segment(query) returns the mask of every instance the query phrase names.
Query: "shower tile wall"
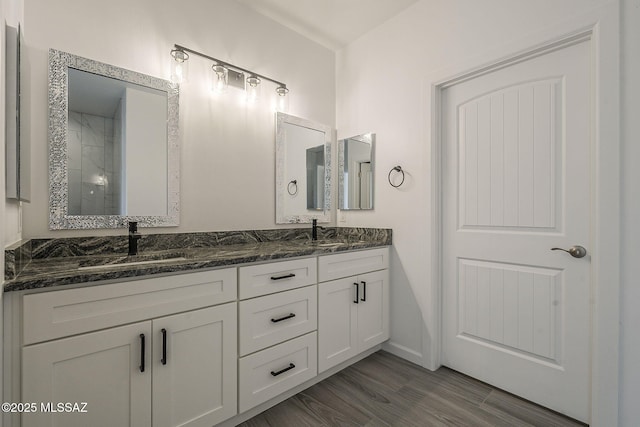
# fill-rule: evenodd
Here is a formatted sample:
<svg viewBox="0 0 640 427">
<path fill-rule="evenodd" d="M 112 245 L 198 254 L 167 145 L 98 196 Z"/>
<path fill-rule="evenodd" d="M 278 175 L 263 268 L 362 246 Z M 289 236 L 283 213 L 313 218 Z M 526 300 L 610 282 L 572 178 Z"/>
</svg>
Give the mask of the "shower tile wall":
<svg viewBox="0 0 640 427">
<path fill-rule="evenodd" d="M 68 170 L 69 176 L 69 215 L 109 215 L 118 214 L 119 197 L 114 177 L 120 174 L 119 163 L 114 162 L 114 119 L 105 117 L 70 111 L 69 116 Z"/>
</svg>

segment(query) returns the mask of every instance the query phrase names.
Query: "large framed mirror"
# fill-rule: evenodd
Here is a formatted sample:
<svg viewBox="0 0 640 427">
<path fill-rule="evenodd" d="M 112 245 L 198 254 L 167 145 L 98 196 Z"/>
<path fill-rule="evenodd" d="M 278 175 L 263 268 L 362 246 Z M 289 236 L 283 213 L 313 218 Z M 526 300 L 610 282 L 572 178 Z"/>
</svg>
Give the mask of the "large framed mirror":
<svg viewBox="0 0 640 427">
<path fill-rule="evenodd" d="M 142 227 L 179 226 L 179 195 L 178 86 L 172 82 L 60 51 L 49 49 L 49 131 L 50 229 L 85 229 L 126 227 L 128 221 L 137 221 Z"/>
<path fill-rule="evenodd" d="M 375 141 L 376 137 L 375 133 L 368 133 L 340 140 L 338 149 L 339 187 L 339 210 L 370 210 L 374 208 L 374 193 Z"/>
<path fill-rule="evenodd" d="M 333 139 L 333 131 L 331 127 L 297 117 L 282 113 L 276 113 L 276 224 L 293 223 L 307 223 L 315 219 L 322 223 L 327 223 L 331 221 L 331 147 Z"/>
</svg>

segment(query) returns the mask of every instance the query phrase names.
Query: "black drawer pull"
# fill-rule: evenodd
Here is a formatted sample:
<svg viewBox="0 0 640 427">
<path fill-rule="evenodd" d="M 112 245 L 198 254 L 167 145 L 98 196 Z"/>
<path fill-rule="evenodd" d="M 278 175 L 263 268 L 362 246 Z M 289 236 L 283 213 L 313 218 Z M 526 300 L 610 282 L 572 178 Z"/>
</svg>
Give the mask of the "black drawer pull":
<svg viewBox="0 0 640 427">
<path fill-rule="evenodd" d="M 167 363 L 167 332 L 165 328 L 161 328 L 162 338 L 162 356 L 161 361 L 162 365 L 166 365 Z"/>
<path fill-rule="evenodd" d="M 366 303 L 366 291 L 367 283 L 365 281 L 361 281 L 361 283 L 363 286 L 363 297 L 359 300 Z"/>
<path fill-rule="evenodd" d="M 355 282 L 352 284 L 354 284 L 356 288 L 355 291 L 355 298 L 353 302 L 356 304 L 360 303 L 359 302 L 359 284 Z"/>
<path fill-rule="evenodd" d="M 274 277 L 273 275 L 271 278 L 271 280 L 275 280 L 273 281 L 280 280 L 295 277 L 295 274 L 293 273 L 289 273 L 291 274 L 286 274 L 288 275 Z"/>
<path fill-rule="evenodd" d="M 272 318 L 271 321 L 271 322 L 275 323 L 292 318 L 296 316 L 294 313 L 290 313 L 290 314 L 280 318 L 274 319 L 276 318 Z"/>
<path fill-rule="evenodd" d="M 144 372 L 145 370 L 145 337 L 144 333 L 139 335 L 140 339 L 141 348 L 140 367 L 139 365 L 140 372 Z"/>
<path fill-rule="evenodd" d="M 277 372 L 271 371 L 271 375 L 275 377 L 292 369 L 296 367 L 295 366 L 293 363 L 290 363 L 289 366 Z"/>
</svg>

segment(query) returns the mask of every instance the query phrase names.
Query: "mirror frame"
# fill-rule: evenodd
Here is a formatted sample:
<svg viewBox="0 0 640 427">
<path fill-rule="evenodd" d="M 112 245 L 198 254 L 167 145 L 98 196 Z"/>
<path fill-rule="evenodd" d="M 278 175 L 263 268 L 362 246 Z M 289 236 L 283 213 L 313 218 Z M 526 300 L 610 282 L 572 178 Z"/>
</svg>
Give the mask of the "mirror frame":
<svg viewBox="0 0 640 427">
<path fill-rule="evenodd" d="M 53 49 L 49 49 L 49 131 L 49 229 L 79 229 L 120 228 L 127 227 L 128 221 L 137 221 L 141 227 L 179 226 L 179 179 L 180 175 L 179 166 L 178 116 L 179 112 L 179 86 L 169 81 Z M 69 67 L 75 69 L 167 92 L 167 192 L 167 215 L 159 216 L 95 215 L 68 215 L 68 71 Z"/>
<path fill-rule="evenodd" d="M 276 115 L 276 224 L 299 223 L 311 223 L 313 219 L 317 219 L 321 223 L 327 223 L 331 222 L 331 200 L 332 194 L 331 189 L 332 185 L 331 164 L 331 146 L 334 138 L 333 129 L 329 126 L 283 113 L 277 112 Z M 285 203 L 287 192 L 286 187 L 287 183 L 284 164 L 285 162 L 286 144 L 284 133 L 284 124 L 286 123 L 319 131 L 324 133 L 325 137 L 324 148 L 325 146 L 325 175 L 324 198 L 324 209 L 317 214 L 295 215 L 286 215 L 285 210 Z"/>
<path fill-rule="evenodd" d="M 372 132 L 363 134 L 341 139 L 338 142 L 338 209 L 343 210 L 373 210 L 375 205 L 375 169 L 376 171 L 375 157 L 376 133 Z M 372 188 L 371 208 L 361 208 L 345 207 L 344 192 L 344 176 L 345 166 L 344 149 L 345 141 L 353 139 L 357 140 L 360 139 L 368 139 L 371 141 L 365 141 L 370 143 L 371 147 L 370 159 L 373 179 L 371 184 Z"/>
</svg>

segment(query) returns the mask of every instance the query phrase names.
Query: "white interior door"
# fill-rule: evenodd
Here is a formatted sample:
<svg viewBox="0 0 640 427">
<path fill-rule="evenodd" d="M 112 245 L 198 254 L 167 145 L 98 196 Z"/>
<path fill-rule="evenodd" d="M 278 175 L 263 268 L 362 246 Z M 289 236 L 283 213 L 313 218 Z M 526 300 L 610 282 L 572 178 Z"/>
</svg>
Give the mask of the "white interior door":
<svg viewBox="0 0 640 427">
<path fill-rule="evenodd" d="M 444 365 L 580 420 L 588 422 L 590 375 L 590 255 L 577 259 L 565 252 L 550 250 L 555 247 L 567 249 L 575 245 L 590 248 L 590 159 L 592 98 L 590 42 L 579 42 L 453 85 L 443 90 L 443 326 L 442 359 Z"/>
</svg>

